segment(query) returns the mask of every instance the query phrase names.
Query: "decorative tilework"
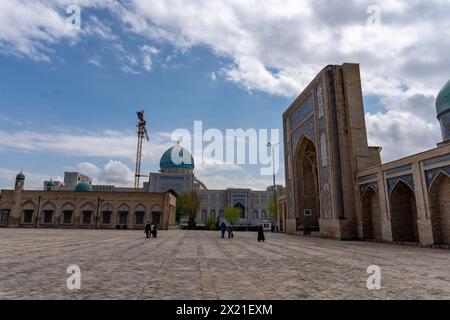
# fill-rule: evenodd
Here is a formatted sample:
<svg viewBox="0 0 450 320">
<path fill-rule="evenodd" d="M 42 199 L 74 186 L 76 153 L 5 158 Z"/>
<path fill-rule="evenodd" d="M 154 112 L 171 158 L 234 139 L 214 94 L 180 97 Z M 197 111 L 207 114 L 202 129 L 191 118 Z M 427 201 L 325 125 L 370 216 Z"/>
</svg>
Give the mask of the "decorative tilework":
<svg viewBox="0 0 450 320">
<path fill-rule="evenodd" d="M 426 181 L 428 190 L 430 188 L 433 182 L 440 172 L 446 173 L 446 174 L 450 176 L 450 165 L 446 165 L 448 166 L 445 166 L 428 170 L 425 172 L 426 176 Z"/>
<path fill-rule="evenodd" d="M 366 184 L 370 182 L 377 181 L 378 177 L 378 175 L 377 174 L 373 174 L 371 175 L 358 178 L 358 183 L 361 184 Z"/>
<path fill-rule="evenodd" d="M 415 190 L 415 188 L 412 174 L 407 174 L 409 175 L 406 175 L 390 178 L 387 180 L 388 184 L 388 188 L 389 194 L 391 194 L 396 185 L 400 180 L 404 182 L 406 184 L 413 190 Z"/>
<path fill-rule="evenodd" d="M 317 98 L 317 100 L 318 116 L 320 120 L 324 115 L 324 100 L 323 89 L 323 85 L 321 81 L 320 82 L 317 87 L 316 92 Z"/>
<path fill-rule="evenodd" d="M 385 171 L 386 175 L 390 175 L 401 172 L 406 171 L 411 171 L 411 165 L 406 165 L 402 166 L 391 169 Z"/>
<path fill-rule="evenodd" d="M 424 160 L 423 161 L 422 163 L 426 166 L 427 166 L 431 165 L 436 164 L 447 161 L 450 161 L 450 154 L 446 154 L 444 155 L 443 155 L 428 159 Z"/>
<path fill-rule="evenodd" d="M 303 104 L 299 106 L 297 110 L 292 114 L 290 118 L 291 124 L 291 128 L 293 129 L 297 127 L 305 118 L 313 112 L 313 97 L 311 94 Z"/>
<path fill-rule="evenodd" d="M 312 116 L 306 121 L 292 133 L 292 138 L 291 140 L 293 145 L 292 146 L 292 150 L 296 150 L 297 145 L 299 142 L 302 135 L 304 135 L 309 139 L 315 143 L 316 139 L 315 138 L 315 132 L 314 117 Z"/>
<path fill-rule="evenodd" d="M 378 186 L 378 182 L 370 182 L 372 183 L 363 184 L 365 185 L 360 185 L 360 190 L 361 194 L 364 194 L 369 187 L 373 188 L 374 191 L 378 193 L 379 191 Z"/>
</svg>

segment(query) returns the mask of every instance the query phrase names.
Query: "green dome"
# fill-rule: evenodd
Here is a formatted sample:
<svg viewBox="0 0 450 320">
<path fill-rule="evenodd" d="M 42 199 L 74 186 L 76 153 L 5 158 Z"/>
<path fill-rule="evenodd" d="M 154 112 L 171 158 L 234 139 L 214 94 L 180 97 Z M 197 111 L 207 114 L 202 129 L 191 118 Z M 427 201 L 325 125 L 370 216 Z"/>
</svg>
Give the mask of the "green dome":
<svg viewBox="0 0 450 320">
<path fill-rule="evenodd" d="M 25 176 L 22 171 L 18 174 L 17 173 L 16 180 L 20 180 L 24 181 L 25 180 Z"/>
<path fill-rule="evenodd" d="M 53 181 L 51 180 L 49 181 L 48 181 L 46 186 L 49 187 L 54 187 L 55 185 Z"/>
<path fill-rule="evenodd" d="M 81 182 L 77 184 L 74 191 L 77 192 L 92 192 L 93 190 L 91 185 L 85 182 Z"/>
<path fill-rule="evenodd" d="M 450 80 L 449 80 L 439 93 L 436 100 L 436 108 L 438 118 L 442 113 L 443 113 L 450 110 Z"/>
<path fill-rule="evenodd" d="M 160 168 L 162 171 L 168 169 L 184 169 L 193 170 L 195 166 L 194 165 L 194 160 L 191 154 L 185 149 L 178 145 L 167 150 L 162 156 L 160 162 Z"/>
</svg>

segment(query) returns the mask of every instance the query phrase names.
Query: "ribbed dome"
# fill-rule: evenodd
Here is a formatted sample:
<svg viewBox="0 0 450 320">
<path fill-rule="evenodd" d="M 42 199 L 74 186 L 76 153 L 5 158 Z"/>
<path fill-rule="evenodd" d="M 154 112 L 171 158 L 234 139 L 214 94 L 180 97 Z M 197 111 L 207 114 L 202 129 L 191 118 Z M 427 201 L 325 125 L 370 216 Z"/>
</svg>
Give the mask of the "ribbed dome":
<svg viewBox="0 0 450 320">
<path fill-rule="evenodd" d="M 450 80 L 449 80 L 439 93 L 436 100 L 436 107 L 437 115 L 438 117 L 445 112 L 450 110 Z"/>
<path fill-rule="evenodd" d="M 91 185 L 85 182 L 81 182 L 77 184 L 74 190 L 76 192 L 92 192 L 93 190 Z"/>
<path fill-rule="evenodd" d="M 192 170 L 195 168 L 194 164 L 194 160 L 191 154 L 185 149 L 178 145 L 167 150 L 162 156 L 160 162 L 160 167 L 161 171 L 168 169 L 185 169 Z"/>
<path fill-rule="evenodd" d="M 16 179 L 16 180 L 20 180 L 24 181 L 25 180 L 25 176 L 21 170 L 19 174 L 17 174 Z"/>
</svg>

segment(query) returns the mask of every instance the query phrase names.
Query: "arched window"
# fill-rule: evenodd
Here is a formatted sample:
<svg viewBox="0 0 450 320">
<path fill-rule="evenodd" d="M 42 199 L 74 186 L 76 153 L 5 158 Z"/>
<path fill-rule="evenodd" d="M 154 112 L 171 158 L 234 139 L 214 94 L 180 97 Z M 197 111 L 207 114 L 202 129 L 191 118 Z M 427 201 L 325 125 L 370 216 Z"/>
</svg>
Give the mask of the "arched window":
<svg viewBox="0 0 450 320">
<path fill-rule="evenodd" d="M 266 210 L 265 212 L 264 209 L 261 213 L 261 218 L 262 220 L 266 220 L 267 218 Z"/>
<path fill-rule="evenodd" d="M 201 215 L 201 222 L 205 223 L 207 219 L 207 212 L 206 210 L 202 210 Z"/>
<path fill-rule="evenodd" d="M 89 225 L 92 223 L 93 219 L 94 206 L 92 203 L 88 202 L 89 203 L 86 203 L 81 206 L 82 218 L 82 223 L 85 225 Z"/>
<path fill-rule="evenodd" d="M 134 222 L 137 225 L 143 225 L 145 222 L 146 209 L 145 209 L 144 205 L 140 204 L 139 205 L 135 207 L 134 212 L 135 213 Z"/>
<path fill-rule="evenodd" d="M 65 224 L 72 224 L 73 222 L 74 214 L 75 210 L 75 206 L 71 203 L 70 202 L 63 205 L 61 210 L 62 216 L 62 223 Z"/>
<path fill-rule="evenodd" d="M 44 204 L 42 211 L 42 223 L 45 224 L 53 224 L 54 219 L 54 215 L 56 207 L 52 202 L 48 202 Z"/>
<path fill-rule="evenodd" d="M 101 223 L 105 225 L 109 225 L 112 223 L 112 219 L 113 207 L 110 203 L 107 203 L 103 205 L 101 211 Z"/>
<path fill-rule="evenodd" d="M 118 210 L 119 216 L 119 224 L 122 225 L 126 225 L 128 224 L 129 208 L 126 204 L 122 204 L 119 208 L 119 212 Z"/>
<path fill-rule="evenodd" d="M 22 207 L 22 223 L 25 224 L 32 224 L 34 220 L 34 217 L 36 209 L 36 205 L 31 201 L 27 201 Z"/>
</svg>

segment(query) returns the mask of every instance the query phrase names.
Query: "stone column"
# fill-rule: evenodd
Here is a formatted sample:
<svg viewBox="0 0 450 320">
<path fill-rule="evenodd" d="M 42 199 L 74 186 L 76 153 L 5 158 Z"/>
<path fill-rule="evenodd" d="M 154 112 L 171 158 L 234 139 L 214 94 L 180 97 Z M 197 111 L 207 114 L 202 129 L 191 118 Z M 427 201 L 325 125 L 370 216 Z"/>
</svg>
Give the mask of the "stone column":
<svg viewBox="0 0 450 320">
<path fill-rule="evenodd" d="M 378 170 L 378 184 L 379 190 L 380 212 L 381 217 L 382 235 L 383 240 L 392 242 L 393 240 L 391 224 L 390 213 L 389 205 L 390 205 L 389 199 L 389 195 L 387 185 L 387 181 L 385 177 L 384 173 L 381 167 Z"/>
<path fill-rule="evenodd" d="M 419 242 L 424 245 L 431 245 L 434 243 L 430 216 L 426 210 L 425 198 L 427 195 L 426 183 L 423 183 L 422 174 L 422 170 L 419 162 L 414 162 L 412 165 L 412 170 L 413 178 L 415 189 L 415 193 L 417 212 L 417 223 L 419 234 Z"/>
</svg>

